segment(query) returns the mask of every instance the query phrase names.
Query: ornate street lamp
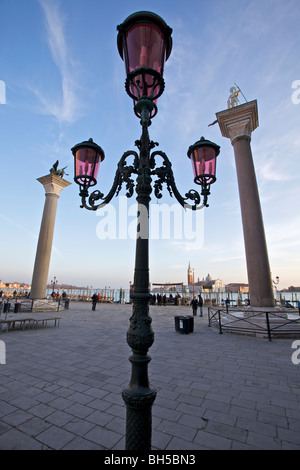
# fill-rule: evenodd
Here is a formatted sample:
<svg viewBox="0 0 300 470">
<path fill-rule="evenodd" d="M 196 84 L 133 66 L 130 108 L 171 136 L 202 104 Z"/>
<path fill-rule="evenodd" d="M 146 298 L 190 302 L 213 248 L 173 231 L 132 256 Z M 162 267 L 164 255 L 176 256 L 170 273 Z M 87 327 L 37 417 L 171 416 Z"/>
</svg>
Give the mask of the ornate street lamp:
<svg viewBox="0 0 300 470">
<path fill-rule="evenodd" d="M 134 306 L 127 335 L 127 342 L 133 352 L 129 359 L 132 365 L 132 373 L 129 385 L 123 390 L 122 395 L 127 408 L 126 427 L 126 450 L 151 450 L 151 408 L 156 396 L 156 390 L 150 386 L 148 376 L 148 364 L 151 359 L 147 352 L 154 342 L 154 335 L 149 314 L 149 249 L 148 245 L 149 231 L 149 209 L 150 195 L 153 188 L 156 198 L 161 198 L 164 183 L 170 195 L 175 197 L 183 207 L 195 210 L 208 206 L 207 202 L 210 186 L 215 180 L 216 157 L 219 152 L 219 146 L 202 138 L 188 149 L 188 155 L 193 164 L 195 183 L 201 185 L 203 198 L 202 205 L 199 193 L 194 190 L 188 191 L 183 198 L 176 187 L 171 163 L 165 153 L 160 151 L 152 151 L 158 144 L 150 140 L 148 130 L 152 119 L 157 114 L 157 100 L 164 90 L 164 81 L 163 77 L 164 65 L 170 54 L 172 46 L 171 30 L 160 16 L 153 13 L 143 11 L 130 15 L 118 28 L 118 50 L 125 63 L 126 75 L 125 89 L 128 94 L 133 100 L 135 113 L 140 119 L 142 130 L 141 138 L 135 142 L 139 152 L 132 150 L 125 152 L 119 161 L 111 189 L 106 196 L 97 189 L 89 195 L 89 187 L 96 184 L 99 167 L 104 158 L 104 151 L 90 139 L 74 146 L 72 150 L 75 160 L 75 181 L 80 187 L 81 207 L 94 211 L 110 202 L 113 196 L 118 195 L 124 182 L 127 191 L 126 196 L 131 198 L 135 188 L 138 205 L 138 214 L 148 214 L 138 220 L 137 230 L 135 269 L 132 293 L 130 297 Z M 162 166 L 156 166 L 157 157 L 162 158 Z M 128 157 L 134 157 L 131 165 L 126 164 Z M 134 183 L 132 175 L 137 175 Z"/>
<path fill-rule="evenodd" d="M 56 277 L 55 275 L 52 281 L 51 279 L 52 289 L 52 296 L 53 296 L 55 288 L 55 286 L 58 282 L 56 278 Z"/>
</svg>

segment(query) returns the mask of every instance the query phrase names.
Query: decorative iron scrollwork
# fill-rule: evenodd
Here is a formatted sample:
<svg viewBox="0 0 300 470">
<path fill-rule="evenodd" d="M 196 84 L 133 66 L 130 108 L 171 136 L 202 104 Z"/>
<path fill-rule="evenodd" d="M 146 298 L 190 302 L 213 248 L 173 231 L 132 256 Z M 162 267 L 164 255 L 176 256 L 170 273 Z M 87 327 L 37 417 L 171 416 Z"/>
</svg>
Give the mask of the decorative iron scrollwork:
<svg viewBox="0 0 300 470">
<path fill-rule="evenodd" d="M 181 196 L 176 186 L 171 162 L 170 161 L 165 153 L 161 151 L 156 151 L 151 154 L 150 160 L 152 163 L 154 169 L 151 174 L 155 175 L 158 177 L 154 184 L 154 194 L 159 200 L 162 196 L 163 183 L 165 183 L 168 191 L 171 197 L 174 195 L 177 200 L 184 208 L 188 208 L 194 210 L 201 209 L 206 204 L 203 204 L 199 207 L 201 200 L 199 193 L 195 190 L 191 189 L 188 193 L 185 194 L 185 198 Z M 155 167 L 155 158 L 157 155 L 163 158 L 163 166 L 159 167 Z M 195 203 L 192 205 L 188 203 L 188 199 Z"/>
</svg>

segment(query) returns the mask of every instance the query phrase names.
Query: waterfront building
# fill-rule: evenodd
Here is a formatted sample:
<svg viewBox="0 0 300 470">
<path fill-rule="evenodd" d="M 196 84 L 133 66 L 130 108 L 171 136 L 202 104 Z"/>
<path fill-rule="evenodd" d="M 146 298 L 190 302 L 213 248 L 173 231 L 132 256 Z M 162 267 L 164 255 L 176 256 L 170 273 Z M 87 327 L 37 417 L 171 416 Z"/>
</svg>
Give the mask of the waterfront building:
<svg viewBox="0 0 300 470">
<path fill-rule="evenodd" d="M 188 268 L 188 272 L 187 283 L 189 292 L 193 292 L 194 288 L 195 293 L 204 292 L 225 292 L 225 286 L 220 278 L 216 278 L 218 279 L 213 279 L 209 273 L 207 276 L 201 280 L 198 278 L 195 282 L 193 272 L 189 262 Z"/>
</svg>

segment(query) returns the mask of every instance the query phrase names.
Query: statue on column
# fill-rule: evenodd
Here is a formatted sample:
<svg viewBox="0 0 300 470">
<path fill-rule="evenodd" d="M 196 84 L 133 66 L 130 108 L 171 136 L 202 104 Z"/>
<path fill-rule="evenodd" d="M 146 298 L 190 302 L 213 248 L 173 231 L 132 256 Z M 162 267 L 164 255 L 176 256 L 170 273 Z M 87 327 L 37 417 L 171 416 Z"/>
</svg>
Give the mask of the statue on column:
<svg viewBox="0 0 300 470">
<path fill-rule="evenodd" d="M 245 96 L 242 92 L 240 88 L 240 86 L 239 88 L 235 82 L 235 86 L 231 87 L 230 90 L 230 95 L 227 101 L 228 109 L 232 108 L 233 107 L 238 106 L 239 102 L 238 96 L 240 92 L 247 103 L 247 100 Z"/>
<path fill-rule="evenodd" d="M 227 102 L 228 108 L 228 109 L 233 107 L 238 106 L 239 100 L 238 101 L 238 96 L 240 92 L 240 89 L 234 86 L 230 88 L 230 93 L 231 93 L 229 97 Z"/>
<path fill-rule="evenodd" d="M 239 100 L 238 98 L 240 92 L 241 94 L 245 100 L 246 104 L 248 102 L 245 96 L 241 90 L 240 87 L 239 88 L 235 82 L 235 86 L 234 86 L 230 88 L 230 95 L 227 101 L 228 109 L 235 107 L 239 105 Z M 208 127 L 215 125 L 218 121 L 218 119 L 216 119 L 216 120 L 209 124 Z"/>
<path fill-rule="evenodd" d="M 61 169 L 58 169 L 58 167 L 59 161 L 57 160 L 53 165 L 51 169 L 49 170 L 50 174 L 54 174 L 62 178 L 66 174 L 68 177 L 68 174 L 65 173 L 65 168 L 66 170 L 67 166 Z"/>
</svg>

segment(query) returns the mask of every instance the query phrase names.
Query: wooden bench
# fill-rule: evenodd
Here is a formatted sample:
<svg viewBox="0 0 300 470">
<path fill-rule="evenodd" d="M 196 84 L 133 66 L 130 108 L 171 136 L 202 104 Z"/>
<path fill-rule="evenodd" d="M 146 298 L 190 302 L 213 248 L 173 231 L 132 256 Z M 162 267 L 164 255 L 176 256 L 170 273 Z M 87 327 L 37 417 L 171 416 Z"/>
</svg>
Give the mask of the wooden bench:
<svg viewBox="0 0 300 470">
<path fill-rule="evenodd" d="M 34 325 L 37 330 L 39 323 L 41 323 L 41 326 L 47 326 L 47 322 L 50 321 L 54 321 L 54 327 L 59 326 L 59 324 L 61 317 L 51 317 L 47 318 L 35 318 L 33 319 Z"/>
<path fill-rule="evenodd" d="M 8 331 L 9 327 L 14 328 L 15 328 L 16 324 L 19 323 L 20 329 L 24 330 L 27 323 L 28 323 L 29 328 L 30 327 L 34 325 L 34 319 L 32 318 L 24 318 L 22 319 L 10 319 L 0 320 L 0 332 L 2 332 L 3 327 L 6 326 L 6 331 Z"/>
</svg>

